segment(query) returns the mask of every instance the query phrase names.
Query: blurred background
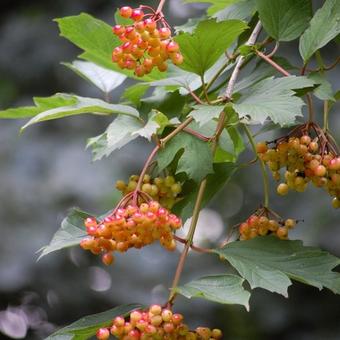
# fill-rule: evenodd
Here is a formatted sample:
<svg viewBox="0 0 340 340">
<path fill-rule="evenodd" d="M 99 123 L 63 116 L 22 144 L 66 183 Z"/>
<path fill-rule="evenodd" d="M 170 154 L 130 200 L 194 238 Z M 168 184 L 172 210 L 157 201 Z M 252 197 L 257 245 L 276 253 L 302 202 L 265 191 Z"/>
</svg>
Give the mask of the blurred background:
<svg viewBox="0 0 340 340">
<path fill-rule="evenodd" d="M 84 151 L 86 139 L 102 132 L 112 119 L 87 115 L 35 125 L 19 137 L 18 132 L 24 121 L 0 121 L 0 210 L 1 232 L 0 261 L 0 339 L 42 339 L 59 327 L 70 323 L 85 315 L 101 312 L 120 304 L 133 302 L 148 303 L 162 302 L 166 299 L 178 258 L 179 253 L 166 253 L 157 246 L 148 247 L 139 252 L 130 251 L 122 257 L 118 257 L 115 265 L 108 268 L 102 266 L 100 260 L 77 248 L 51 254 L 37 263 L 36 251 L 49 242 L 69 208 L 75 206 L 94 213 L 101 213 L 110 209 L 118 196 L 113 186 L 117 179 L 127 179 L 130 174 L 138 173 L 151 146 L 138 140 L 100 162 L 92 163 L 90 151 Z M 122 1 L 95 0 L 49 1 L 2 0 L 0 7 L 0 110 L 11 106 L 30 105 L 32 96 L 48 96 L 57 92 L 71 92 L 84 96 L 101 96 L 100 92 L 60 64 L 61 61 L 73 61 L 80 51 L 63 38 L 58 37 L 58 29 L 52 19 L 87 12 L 111 24 L 115 9 L 122 5 Z M 225 339 L 327 340 L 340 339 L 340 298 L 329 291 L 322 291 L 295 283 L 289 290 L 290 299 L 258 289 L 253 292 L 250 303 L 250 313 L 240 306 L 225 306 L 199 301 L 190 301 L 178 297 L 177 310 L 183 312 L 191 326 L 205 325 L 223 328 Z M 339 213 L 332 209 L 329 195 L 311 187 L 303 194 L 290 193 L 288 197 L 277 198 L 273 184 L 271 201 L 273 209 L 285 216 L 304 220 L 292 234 L 292 238 L 301 238 L 306 244 L 319 246 L 340 257 L 340 227 Z M 250 171 L 246 169 L 238 172 L 202 214 L 196 242 L 212 243 L 224 235 L 223 228 L 242 221 L 256 209 L 262 198 L 261 180 L 254 180 L 260 173 L 257 164 Z M 190 254 L 182 282 L 210 273 L 224 273 L 226 267 L 207 256 Z M 191 17 L 203 14 L 206 5 L 182 5 L 180 0 L 169 0 L 165 10 L 170 24 L 183 24 Z M 301 64 L 297 51 L 297 42 L 283 44 L 278 53 L 297 65 Z M 339 106 L 332 110 L 330 127 L 337 138 L 340 132 Z M 327 64 L 331 63 L 339 53 L 338 45 L 332 44 L 322 53 Z M 339 88 L 339 70 L 335 69 L 329 75 L 334 91 Z M 123 89 L 124 84 L 113 93 L 113 101 L 118 99 Z M 323 104 L 315 99 L 316 108 L 321 112 Z M 135 1 L 124 1 L 125 5 L 135 5 Z M 244 158 L 249 159 L 252 154 L 245 152 Z M 153 6 L 153 0 L 144 3 Z"/>
</svg>

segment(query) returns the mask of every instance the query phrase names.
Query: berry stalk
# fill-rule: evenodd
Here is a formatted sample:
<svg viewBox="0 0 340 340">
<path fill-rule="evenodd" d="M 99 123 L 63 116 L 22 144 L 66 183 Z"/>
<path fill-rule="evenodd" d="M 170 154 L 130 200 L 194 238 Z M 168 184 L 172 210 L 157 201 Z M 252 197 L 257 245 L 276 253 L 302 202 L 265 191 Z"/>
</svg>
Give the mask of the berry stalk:
<svg viewBox="0 0 340 340">
<path fill-rule="evenodd" d="M 264 197 L 264 202 L 263 206 L 266 208 L 270 207 L 269 206 L 269 188 L 268 175 L 266 170 L 265 165 L 262 159 L 260 158 L 258 158 L 260 162 L 261 170 L 263 179 Z M 250 143 L 255 154 L 256 156 L 257 154 L 256 145 L 249 129 L 244 123 L 243 126 L 243 127 Z"/>
</svg>

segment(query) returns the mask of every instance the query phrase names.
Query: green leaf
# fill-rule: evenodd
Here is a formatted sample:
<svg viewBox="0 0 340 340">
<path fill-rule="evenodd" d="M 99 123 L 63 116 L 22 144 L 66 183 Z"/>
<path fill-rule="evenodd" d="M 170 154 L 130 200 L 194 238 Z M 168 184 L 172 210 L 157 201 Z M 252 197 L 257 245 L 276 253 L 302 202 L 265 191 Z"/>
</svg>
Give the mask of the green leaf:
<svg viewBox="0 0 340 340">
<path fill-rule="evenodd" d="M 190 113 L 190 114 L 195 120 L 201 126 L 207 123 L 215 118 L 218 118 L 219 114 L 223 111 L 224 106 L 203 105 L 195 105 Z"/>
<path fill-rule="evenodd" d="M 230 179 L 235 172 L 236 172 L 237 168 L 234 163 L 221 163 L 213 165 L 214 173 L 207 176 L 207 184 L 205 192 L 203 197 L 202 204 L 202 208 L 207 205 L 212 198 L 219 192 Z M 185 187 L 183 191 L 184 198 L 179 202 L 175 205 L 173 210 L 176 214 L 181 216 L 184 221 L 191 217 L 194 207 L 198 192 L 198 184 L 190 181 L 189 186 L 189 190 L 185 190 Z"/>
<path fill-rule="evenodd" d="M 231 19 L 243 20 L 243 21 L 252 16 L 256 9 L 256 7 L 255 0 L 246 0 L 242 1 L 239 1 L 229 6 L 228 7 L 217 12 L 211 17 L 217 18 L 217 22 L 225 20 L 233 20 Z"/>
<path fill-rule="evenodd" d="M 184 3 L 210 3 L 211 5 L 207 11 L 208 15 L 212 15 L 217 12 L 236 2 L 241 1 L 239 0 L 185 0 Z"/>
<path fill-rule="evenodd" d="M 188 33 L 183 33 L 175 37 L 175 40 L 179 43 L 181 51 L 184 57 L 184 61 L 180 68 L 197 74 L 201 76 L 217 61 L 222 54 L 232 43 L 247 27 L 244 22 L 236 20 L 230 20 L 217 23 L 214 19 L 200 22 L 192 35 Z"/>
<path fill-rule="evenodd" d="M 76 60 L 72 64 L 68 63 L 62 63 L 67 67 L 86 80 L 98 88 L 105 93 L 110 93 L 114 89 L 121 85 L 127 77 L 121 73 L 116 72 L 103 67 L 97 65 L 91 62 L 82 61 Z"/>
<path fill-rule="evenodd" d="M 291 284 L 291 279 L 319 288 L 327 287 L 335 293 L 340 293 L 340 274 L 331 270 L 340 264 L 340 259 L 326 252 L 314 247 L 304 247 L 301 241 L 296 241 L 280 240 L 274 237 L 258 237 L 253 240 L 233 242 L 221 249 L 216 249 L 215 252 L 226 259 L 240 274 L 244 278 L 248 281 L 252 289 L 258 287 L 287 296 L 288 296 L 288 288 Z"/>
<path fill-rule="evenodd" d="M 143 124 L 138 120 L 134 118 L 127 116 L 118 116 L 108 127 L 106 131 L 102 134 L 98 136 L 89 139 L 87 143 L 87 148 L 90 147 L 92 148 L 93 156 L 93 160 L 99 160 L 104 157 L 108 157 L 112 152 L 122 147 L 138 137 L 138 134 L 133 134 L 142 128 Z"/>
<path fill-rule="evenodd" d="M 252 86 L 242 94 L 242 98 L 233 105 L 234 110 L 238 113 L 240 118 L 249 117 L 256 122 L 263 124 L 269 116 L 273 122 L 281 125 L 282 126 L 288 125 L 294 122 L 296 116 L 302 116 L 301 108 L 304 104 L 303 100 L 295 96 L 293 89 L 297 89 L 311 87 L 314 85 L 314 81 L 305 77 L 288 76 L 290 77 L 275 78 L 272 77 L 265 79 Z"/>
<path fill-rule="evenodd" d="M 324 75 L 320 75 L 322 74 L 315 72 L 313 72 L 308 75 L 308 78 L 312 79 L 316 84 L 319 84 L 315 89 L 313 92 L 316 97 L 322 100 L 327 100 L 336 101 L 335 97 L 334 99 L 334 94 L 331 83 L 326 79 Z"/>
<path fill-rule="evenodd" d="M 72 105 L 59 107 L 51 108 L 39 113 L 21 128 L 21 131 L 34 124 L 44 121 L 62 118 L 75 115 L 89 113 L 97 115 L 110 115 L 114 113 L 136 117 L 140 116 L 137 110 L 129 106 L 118 104 L 110 104 L 104 101 L 99 99 L 76 96 L 65 94 L 59 94 L 66 99 L 76 100 Z"/>
<path fill-rule="evenodd" d="M 90 338 L 94 336 L 99 328 L 106 327 L 110 326 L 114 318 L 118 316 L 127 316 L 132 310 L 140 309 L 144 306 L 137 304 L 129 304 L 127 305 L 122 305 L 104 312 L 87 316 L 86 316 L 66 327 L 61 329 L 44 339 L 47 340 L 85 340 Z"/>
<path fill-rule="evenodd" d="M 249 309 L 249 303 L 250 293 L 244 289 L 242 285 L 244 280 L 238 276 L 229 274 L 224 275 L 218 275 L 206 276 L 190 282 L 175 289 L 176 292 L 190 299 L 193 298 L 200 298 L 223 304 L 239 304 L 245 306 L 248 311 Z"/>
<path fill-rule="evenodd" d="M 119 40 L 112 32 L 112 27 L 101 20 L 97 19 L 86 13 L 83 13 L 79 15 L 55 19 L 58 24 L 61 36 L 67 39 L 84 51 L 80 56 L 81 58 L 92 62 L 103 67 L 122 73 L 132 78 L 140 80 L 142 79 L 134 75 L 133 71 L 125 70 L 120 69 L 118 65 L 112 62 L 112 53 L 113 49 L 121 44 Z M 143 80 L 150 81 L 162 78 L 166 76 L 166 72 L 162 73 L 155 69 L 152 73 L 142 78 Z"/>
<path fill-rule="evenodd" d="M 147 122 L 144 127 L 132 133 L 132 135 L 137 135 L 145 138 L 149 140 L 150 141 L 153 134 L 161 133 L 165 127 L 169 124 L 169 119 L 162 112 L 155 110 L 153 110 L 150 114 Z"/>
<path fill-rule="evenodd" d="M 190 134 L 183 132 L 181 132 L 168 142 L 165 147 L 158 152 L 158 165 L 161 170 L 167 167 L 180 152 L 180 156 L 176 173 L 185 173 L 196 182 L 201 181 L 208 174 L 213 172 L 212 164 L 213 162 L 212 154 L 209 144 Z"/>
<path fill-rule="evenodd" d="M 322 7 L 317 11 L 310 22 L 310 26 L 303 34 L 300 39 L 299 50 L 305 64 L 308 62 L 308 61 L 316 51 L 327 44 L 331 40 L 337 36 L 340 32 L 340 2 L 337 0 L 326 0 Z"/>
<path fill-rule="evenodd" d="M 66 248 L 74 246 L 79 245 L 82 239 L 87 235 L 86 231 L 84 227 L 84 221 L 86 218 L 91 216 L 90 214 L 75 208 L 74 207 L 63 221 L 62 220 L 61 228 L 56 232 L 51 241 L 48 245 L 43 247 L 39 250 L 40 254 L 38 260 L 50 253 Z"/>
<path fill-rule="evenodd" d="M 202 21 L 207 19 L 204 15 L 203 17 L 197 18 L 189 18 L 187 22 L 185 24 L 177 26 L 174 26 L 174 27 L 176 34 L 180 33 L 180 32 L 192 34 L 197 27 L 198 23 Z"/>
<path fill-rule="evenodd" d="M 149 88 L 149 84 L 144 83 L 138 83 L 126 88 L 122 95 L 122 98 L 129 100 L 132 103 L 137 107 L 140 105 L 140 102 L 142 98 L 148 89 Z"/>
<path fill-rule="evenodd" d="M 36 106 L 21 107 L 15 108 L 10 108 L 6 110 L 0 111 L 0 118 L 5 119 L 17 119 L 26 118 L 38 115 L 40 113 L 51 108 L 62 107 L 66 105 L 72 105 L 76 103 L 76 99 L 72 97 L 66 97 L 61 94 L 57 94 L 50 97 L 43 98 L 39 97 L 32 98 Z"/>
<path fill-rule="evenodd" d="M 255 0 L 261 21 L 267 33 L 276 40 L 281 41 L 290 41 L 295 39 L 300 36 L 307 27 L 310 19 L 311 8 L 311 4 L 310 0 Z"/>
</svg>

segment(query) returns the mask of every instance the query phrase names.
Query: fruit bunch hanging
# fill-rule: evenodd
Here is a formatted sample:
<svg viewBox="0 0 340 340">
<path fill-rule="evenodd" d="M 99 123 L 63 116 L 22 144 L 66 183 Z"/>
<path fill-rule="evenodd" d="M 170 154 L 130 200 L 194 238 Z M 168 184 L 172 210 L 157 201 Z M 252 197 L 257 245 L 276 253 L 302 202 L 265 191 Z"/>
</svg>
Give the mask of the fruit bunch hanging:
<svg viewBox="0 0 340 340">
<path fill-rule="evenodd" d="M 288 239 L 289 230 L 293 229 L 296 225 L 297 221 L 291 218 L 284 220 L 277 214 L 271 210 L 263 207 L 259 209 L 254 213 L 244 222 L 239 225 L 240 240 L 248 240 L 260 236 L 272 235 L 277 237 L 281 239 Z"/>
<path fill-rule="evenodd" d="M 330 195 L 334 197 L 332 203 L 333 207 L 340 208 L 340 158 L 338 149 L 329 134 L 325 132 L 315 123 L 306 123 L 295 128 L 287 135 L 269 143 L 263 142 L 257 144 L 257 151 L 259 156 L 268 166 L 277 182 L 281 179 L 280 169 L 285 168 L 284 179 L 277 187 L 278 194 L 286 195 L 290 189 L 300 192 L 304 192 L 309 182 L 312 183 L 317 187 L 324 188 Z M 272 148 L 267 146 L 274 143 Z"/>
<path fill-rule="evenodd" d="M 112 61 L 118 64 L 121 69 L 125 69 L 134 70 L 135 76 L 142 77 L 150 72 L 155 68 L 162 72 L 166 71 L 168 67 L 167 61 L 171 60 L 173 64 L 178 65 L 182 64 L 183 58 L 178 44 L 171 38 L 171 30 L 162 13 L 154 10 L 150 7 L 144 5 L 134 9 L 128 6 L 121 7 L 119 12 L 122 17 L 128 19 L 132 19 L 135 23 L 126 26 L 122 25 L 114 25 L 113 32 L 120 40 L 123 44 L 114 49 L 112 55 Z"/>
<path fill-rule="evenodd" d="M 95 255 L 101 254 L 103 263 L 109 266 L 114 260 L 113 252 L 125 252 L 131 248 L 135 248 L 139 249 L 158 240 L 164 248 L 172 252 L 176 247 L 176 243 L 174 239 L 173 233 L 181 227 L 182 223 L 181 219 L 164 208 L 158 202 L 150 200 L 143 192 L 134 191 L 126 195 L 111 214 L 99 221 L 94 217 L 90 217 L 85 220 L 85 225 L 88 236 L 82 240 L 80 245 L 83 249 L 91 251 Z M 144 203 L 138 203 L 143 199 Z"/>
<path fill-rule="evenodd" d="M 188 326 L 183 323 L 183 315 L 174 313 L 169 309 L 163 308 L 159 305 L 152 305 L 149 309 L 142 311 L 132 311 L 126 319 L 121 316 L 116 317 L 109 328 L 101 328 L 98 330 L 96 335 L 98 340 L 107 340 L 112 335 L 118 339 L 129 340 L 209 340 L 222 339 L 222 332 L 218 329 L 211 329 L 204 327 L 199 327 L 194 331 L 190 331 Z"/>
<path fill-rule="evenodd" d="M 143 178 L 143 183 L 141 187 L 141 191 L 149 195 L 154 201 L 158 201 L 164 208 L 170 209 L 181 199 L 178 195 L 182 192 L 182 186 L 180 182 L 176 182 L 175 178 L 172 176 L 160 177 L 152 178 L 149 174 L 145 174 Z M 125 181 L 120 180 L 116 182 L 116 188 L 121 191 L 124 196 L 136 189 L 138 184 L 139 179 L 139 175 L 131 175 L 128 183 L 123 182 Z"/>
</svg>

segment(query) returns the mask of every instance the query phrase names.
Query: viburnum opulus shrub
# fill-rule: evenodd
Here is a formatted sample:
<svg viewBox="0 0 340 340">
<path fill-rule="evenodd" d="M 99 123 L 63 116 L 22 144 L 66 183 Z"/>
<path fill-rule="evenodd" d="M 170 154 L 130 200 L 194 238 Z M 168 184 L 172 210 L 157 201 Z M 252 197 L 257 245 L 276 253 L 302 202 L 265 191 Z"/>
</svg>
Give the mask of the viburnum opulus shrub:
<svg viewBox="0 0 340 340">
<path fill-rule="evenodd" d="M 184 244 L 172 282 L 169 286 L 169 298 L 154 305 L 126 304 L 96 315 L 88 316 L 54 333 L 49 339 L 85 339 L 95 336 L 101 340 L 113 337 L 126 340 L 143 339 L 223 339 L 222 331 L 203 326 L 192 329 L 174 307 L 178 294 L 190 298 L 200 298 L 224 304 L 242 304 L 248 309 L 251 290 L 258 287 L 287 296 L 287 290 L 293 280 L 319 288 L 325 287 L 340 294 L 340 275 L 334 269 L 340 262 L 338 258 L 317 248 L 304 246 L 301 241 L 289 239 L 291 230 L 303 220 L 303 216 L 290 216 L 289 212 L 275 212 L 270 208 L 268 168 L 278 183 L 277 193 L 288 196 L 292 190 L 303 194 L 309 184 L 319 188 L 325 205 L 330 203 L 324 191 L 328 193 L 336 210 L 340 207 L 340 160 L 339 149 L 328 123 L 328 118 L 340 93 L 334 93 L 326 75 L 339 63 L 339 58 L 330 64 L 324 64 L 322 48 L 336 39 L 340 32 L 340 1 L 324 0 L 314 14 L 309 0 L 255 0 L 245 6 L 244 1 L 223 2 L 211 0 L 206 15 L 173 29 L 162 12 L 166 1 L 161 0 L 156 10 L 145 4 L 133 9 L 128 4 L 116 11 L 115 22 L 112 26 L 87 14 L 56 19 L 61 35 L 82 49 L 81 59 L 65 65 L 103 91 L 105 98 L 128 78 L 136 80 L 135 84 L 126 87 L 119 102 L 59 93 L 47 98 L 34 98 L 34 106 L 9 109 L 0 112 L 0 117 L 5 119 L 30 118 L 21 130 L 40 122 L 85 113 L 115 117 L 103 134 L 87 140 L 95 161 L 109 156 L 134 139 L 144 138 L 154 145 L 139 174 L 132 174 L 116 182 L 116 187 L 121 193 L 121 199 L 110 211 L 98 217 L 73 208 L 47 246 L 42 249 L 40 257 L 70 246 L 80 247 L 99 256 L 105 265 L 113 264 L 115 252 L 124 253 L 135 247 L 142 253 L 144 247 L 159 242 L 166 251 L 174 251 L 178 242 Z M 253 202 L 253 214 L 244 214 L 243 220 L 233 228 L 226 229 L 224 238 L 212 248 L 201 248 L 193 243 L 200 211 L 241 167 L 251 168 L 259 164 L 263 177 L 263 202 Z M 236 270 L 237 275 L 219 273 L 198 278 L 190 282 L 181 282 L 188 251 L 198 251 L 203 256 L 211 256 Z M 301 60 L 293 64 L 280 56 L 286 42 L 297 41 Z M 247 163 L 238 161 L 246 142 L 252 146 L 255 159 Z M 188 217 L 192 217 L 187 235 L 183 238 L 176 234 Z M 262 131 L 270 131 L 276 136 L 269 140 L 261 140 Z M 316 110 L 316 100 L 323 100 L 323 111 Z M 255 142 L 253 125 L 264 125 L 257 129 Z M 304 117 L 301 110 L 305 104 L 308 110 Z"/>
</svg>

